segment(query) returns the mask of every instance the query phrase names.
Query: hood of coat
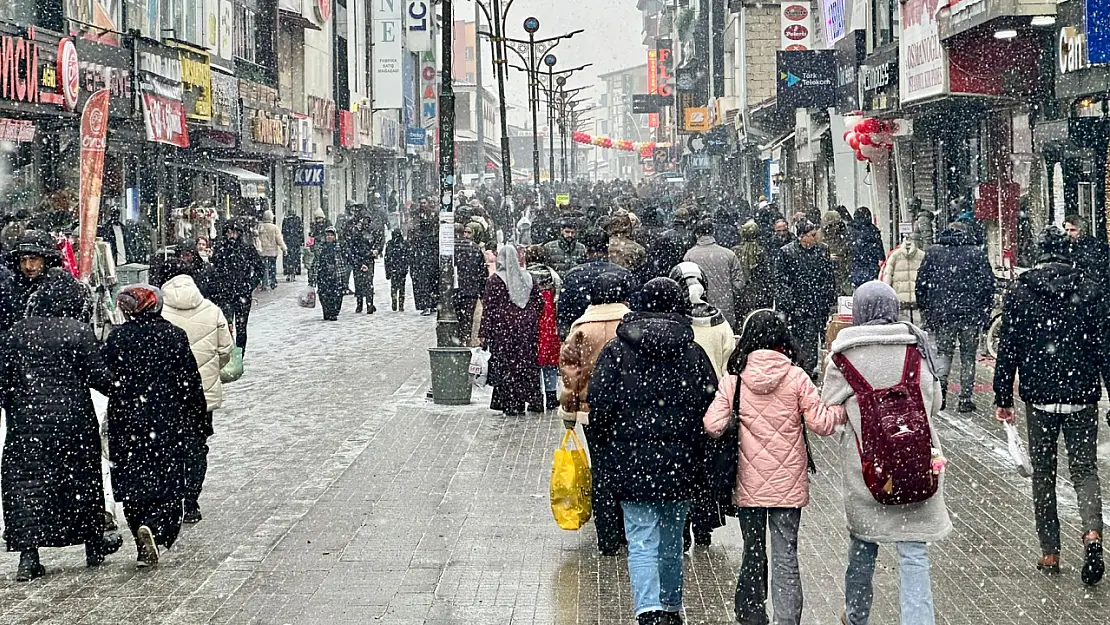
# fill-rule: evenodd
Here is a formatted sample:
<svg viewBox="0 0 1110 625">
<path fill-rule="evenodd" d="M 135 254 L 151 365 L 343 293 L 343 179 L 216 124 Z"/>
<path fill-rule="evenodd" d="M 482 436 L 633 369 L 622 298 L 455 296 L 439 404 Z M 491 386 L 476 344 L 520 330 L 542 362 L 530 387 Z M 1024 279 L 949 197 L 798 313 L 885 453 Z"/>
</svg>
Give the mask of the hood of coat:
<svg viewBox="0 0 1110 625">
<path fill-rule="evenodd" d="M 588 306 L 584 314 L 572 323 L 572 329 L 576 326 L 587 323 L 620 321 L 631 311 L 625 303 L 611 303 L 609 304 L 598 304 Z"/>
<path fill-rule="evenodd" d="M 830 354 L 841 353 L 852 348 L 868 345 L 908 345 L 917 344 L 917 338 L 910 330 L 908 326 L 902 323 L 865 326 L 852 326 L 844 328 L 839 332 L 831 347 Z"/>
<path fill-rule="evenodd" d="M 743 371 L 741 375 L 743 388 L 759 395 L 767 395 L 772 393 L 779 387 L 786 376 L 792 370 L 793 364 L 789 357 L 779 352 L 770 350 L 756 350 L 749 354 Z"/>
<path fill-rule="evenodd" d="M 692 324 L 701 327 L 708 327 L 720 325 L 726 321 L 723 314 L 715 307 L 705 302 L 699 302 L 692 305 L 690 315 Z"/>
<path fill-rule="evenodd" d="M 617 329 L 617 336 L 641 357 L 666 360 L 675 360 L 681 357 L 685 349 L 694 342 L 694 336 L 690 321 L 687 317 L 674 313 L 656 313 L 632 312 L 627 315 Z"/>
<path fill-rule="evenodd" d="M 1040 297 L 1048 299 L 1059 300 L 1066 298 L 1078 298 L 1082 301 L 1088 300 L 1092 294 L 1089 289 L 1085 287 L 1082 271 L 1069 265 L 1058 263 L 1045 263 L 1038 266 L 1034 269 L 1023 273 L 1018 277 L 1019 281 Z"/>
<path fill-rule="evenodd" d="M 273 224 L 275 219 L 274 214 L 271 210 L 265 210 L 262 216 L 262 221 L 265 223 Z"/>
<path fill-rule="evenodd" d="M 51 268 L 40 280 L 38 288 L 31 294 L 26 307 L 26 317 L 36 317 L 67 318 L 87 322 L 91 315 L 91 301 L 88 288 L 63 269 Z"/>
<path fill-rule="evenodd" d="M 759 240 L 760 233 L 758 224 L 754 220 L 750 220 L 740 227 L 740 242 L 754 242 Z"/>
<path fill-rule="evenodd" d="M 941 232 L 936 239 L 936 244 L 947 246 L 955 246 L 974 245 L 974 241 L 970 233 L 955 229 L 949 228 Z"/>
<path fill-rule="evenodd" d="M 203 302 L 204 298 L 190 275 L 178 275 L 163 284 L 162 291 L 164 305 L 177 310 L 192 310 L 198 308 Z"/>
</svg>

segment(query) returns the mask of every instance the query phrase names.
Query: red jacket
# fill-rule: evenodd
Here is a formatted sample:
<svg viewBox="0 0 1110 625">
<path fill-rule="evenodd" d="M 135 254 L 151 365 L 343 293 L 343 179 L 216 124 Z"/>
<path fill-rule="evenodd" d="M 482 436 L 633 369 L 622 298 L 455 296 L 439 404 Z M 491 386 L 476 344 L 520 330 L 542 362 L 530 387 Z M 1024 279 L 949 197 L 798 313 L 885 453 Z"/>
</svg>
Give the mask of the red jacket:
<svg viewBox="0 0 1110 625">
<path fill-rule="evenodd" d="M 540 293 L 544 303 L 544 307 L 539 319 L 538 366 L 558 366 L 561 343 L 557 332 L 556 313 L 554 301 L 554 291 L 550 289 L 544 289 Z"/>
</svg>

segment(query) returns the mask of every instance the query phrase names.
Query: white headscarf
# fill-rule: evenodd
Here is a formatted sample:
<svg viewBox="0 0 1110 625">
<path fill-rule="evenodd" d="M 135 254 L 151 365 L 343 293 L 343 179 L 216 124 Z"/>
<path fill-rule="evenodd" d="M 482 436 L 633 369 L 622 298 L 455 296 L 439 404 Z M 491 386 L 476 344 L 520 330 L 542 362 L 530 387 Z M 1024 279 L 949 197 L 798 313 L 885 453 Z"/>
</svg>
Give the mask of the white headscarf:
<svg viewBox="0 0 1110 625">
<path fill-rule="evenodd" d="M 533 287 L 533 277 L 521 265 L 517 248 L 511 244 L 505 244 L 499 249 L 496 264 L 496 273 L 506 285 L 508 290 L 510 299 L 515 306 L 525 309 L 530 299 Z"/>
</svg>

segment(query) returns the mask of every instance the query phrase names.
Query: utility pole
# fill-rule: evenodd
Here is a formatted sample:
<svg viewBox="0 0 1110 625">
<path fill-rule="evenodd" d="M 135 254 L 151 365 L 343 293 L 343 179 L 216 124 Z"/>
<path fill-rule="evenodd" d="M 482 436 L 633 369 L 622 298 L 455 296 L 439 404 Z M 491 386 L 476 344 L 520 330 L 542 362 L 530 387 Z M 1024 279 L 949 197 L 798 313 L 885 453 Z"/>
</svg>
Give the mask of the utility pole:
<svg viewBox="0 0 1110 625">
<path fill-rule="evenodd" d="M 441 48 L 441 88 L 439 97 L 440 173 L 440 205 L 439 209 L 440 243 L 440 285 L 437 309 L 437 346 L 442 347 L 458 346 L 456 329 L 458 322 L 453 305 L 454 266 L 453 262 L 454 246 L 445 244 L 443 238 L 444 224 L 448 224 L 452 229 L 449 236 L 453 237 L 453 199 L 455 180 L 455 150 L 454 146 L 455 120 L 455 98 L 452 75 L 453 31 L 453 0 L 441 0 L 442 19 Z"/>
<path fill-rule="evenodd" d="M 504 50 L 504 22 L 505 16 L 502 12 L 500 0 L 492 0 L 492 12 L 494 18 L 491 25 L 496 39 L 494 46 L 500 113 L 501 139 L 501 168 L 503 176 L 503 203 L 511 202 L 512 191 L 510 142 L 508 132 L 505 87 L 505 80 L 506 62 Z M 514 224 L 517 215 L 511 215 Z"/>
</svg>

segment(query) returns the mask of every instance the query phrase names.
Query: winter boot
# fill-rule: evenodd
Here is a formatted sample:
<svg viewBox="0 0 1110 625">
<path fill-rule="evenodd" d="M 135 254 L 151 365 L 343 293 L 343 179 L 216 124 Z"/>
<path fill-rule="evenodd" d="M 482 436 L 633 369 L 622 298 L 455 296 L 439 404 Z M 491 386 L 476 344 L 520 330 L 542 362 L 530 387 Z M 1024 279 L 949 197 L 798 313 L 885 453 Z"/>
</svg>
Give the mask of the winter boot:
<svg viewBox="0 0 1110 625">
<path fill-rule="evenodd" d="M 1081 574 L 1081 578 L 1084 584 L 1091 586 L 1099 583 L 1103 577 L 1105 569 L 1101 541 L 1101 535 L 1098 531 L 1093 531 L 1084 536 L 1085 550 L 1085 562 Z"/>
<path fill-rule="evenodd" d="M 359 295 L 356 299 L 356 308 L 355 313 L 362 313 L 363 309 L 363 298 Z"/>
<path fill-rule="evenodd" d="M 20 582 L 27 582 L 45 575 L 45 567 L 40 563 L 38 549 L 28 549 L 21 552 L 20 560 L 15 577 L 15 581 Z"/>
<path fill-rule="evenodd" d="M 391 307 L 392 311 L 398 311 L 398 297 L 396 292 L 391 292 Z"/>
<path fill-rule="evenodd" d="M 93 568 L 103 564 L 105 557 L 105 546 L 102 540 L 101 541 L 87 542 L 84 546 L 85 548 L 86 562 L 87 567 Z"/>
<path fill-rule="evenodd" d="M 373 302 L 372 298 L 367 298 L 366 306 L 366 310 L 367 314 L 374 314 L 376 311 L 376 307 Z"/>
<path fill-rule="evenodd" d="M 654 611 L 647 612 L 637 615 L 637 625 L 662 625 L 667 622 L 665 618 L 666 613 L 660 610 L 652 610 Z"/>
<path fill-rule="evenodd" d="M 158 564 L 159 557 L 158 550 L 153 533 L 148 526 L 143 525 L 139 527 L 136 533 L 137 563 L 137 568 L 145 568 L 154 566 Z"/>
<path fill-rule="evenodd" d="M 940 410 L 946 410 L 946 404 L 948 392 L 946 380 L 942 384 L 942 399 L 941 403 Z"/>
<path fill-rule="evenodd" d="M 959 399 L 959 400 L 957 409 L 959 413 L 970 413 L 976 411 L 976 406 L 970 398 L 964 399 Z"/>
<path fill-rule="evenodd" d="M 545 406 L 547 410 L 555 410 L 558 406 L 557 392 L 554 390 L 545 391 Z"/>
<path fill-rule="evenodd" d="M 683 620 L 680 612 L 665 612 L 663 618 L 662 616 L 661 625 L 683 625 Z"/>
<path fill-rule="evenodd" d="M 200 522 L 203 518 L 200 511 L 199 504 L 195 501 L 186 500 L 184 503 L 184 508 L 183 523 L 190 524 L 194 524 Z"/>
</svg>

